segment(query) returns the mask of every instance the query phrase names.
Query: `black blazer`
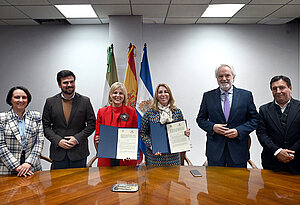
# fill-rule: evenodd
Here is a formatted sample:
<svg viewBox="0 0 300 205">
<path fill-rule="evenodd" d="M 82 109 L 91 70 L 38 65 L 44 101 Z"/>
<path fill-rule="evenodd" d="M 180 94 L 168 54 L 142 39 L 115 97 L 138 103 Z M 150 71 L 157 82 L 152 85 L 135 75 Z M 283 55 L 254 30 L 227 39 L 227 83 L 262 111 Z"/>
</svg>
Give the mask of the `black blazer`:
<svg viewBox="0 0 300 205">
<path fill-rule="evenodd" d="M 300 174 L 300 110 L 300 101 L 291 98 L 290 105 L 290 109 L 288 115 L 286 130 L 282 127 L 275 105 L 274 101 L 264 105 L 259 108 L 259 113 L 260 119 L 258 128 L 256 132 L 259 142 L 263 146 L 263 150 L 261 154 L 263 168 L 278 171 L 283 167 L 284 163 L 278 161 L 274 154 L 277 149 L 281 148 L 285 149 L 289 149 L 295 151 L 295 157 L 288 165 L 291 171 L 296 174 Z"/>
<path fill-rule="evenodd" d="M 203 96 L 202 101 L 198 115 L 196 120 L 200 128 L 207 132 L 206 153 L 207 158 L 214 161 L 219 161 L 223 153 L 226 140 L 228 143 L 228 147 L 229 151 L 234 163 L 238 164 L 246 162 L 250 156 L 248 146 L 248 141 L 250 133 L 257 128 L 258 116 L 255 105 L 254 105 L 252 93 L 249 91 L 233 87 L 233 95 L 229 118 L 227 123 L 222 109 L 221 102 L 220 94 L 221 92 L 219 88 L 206 92 Z M 233 139 L 229 139 L 225 137 L 214 132 L 213 129 L 214 124 L 227 124 L 227 128 L 233 128 L 237 129 L 239 136 Z"/>
<path fill-rule="evenodd" d="M 45 137 L 51 142 L 50 151 L 50 157 L 52 160 L 59 161 L 63 160 L 66 154 L 68 155 L 69 159 L 73 161 L 77 160 L 81 160 L 89 155 L 88 144 L 88 137 L 94 132 L 95 128 L 95 116 L 94 111 L 90 102 L 89 98 L 76 93 L 73 101 L 72 108 L 68 124 L 66 122 L 63 111 L 62 104 L 61 93 L 47 99 L 44 107 L 42 120 L 43 124 Z M 62 148 L 58 146 L 59 141 L 65 136 L 74 136 L 78 140 L 79 144 L 68 150 Z"/>
</svg>

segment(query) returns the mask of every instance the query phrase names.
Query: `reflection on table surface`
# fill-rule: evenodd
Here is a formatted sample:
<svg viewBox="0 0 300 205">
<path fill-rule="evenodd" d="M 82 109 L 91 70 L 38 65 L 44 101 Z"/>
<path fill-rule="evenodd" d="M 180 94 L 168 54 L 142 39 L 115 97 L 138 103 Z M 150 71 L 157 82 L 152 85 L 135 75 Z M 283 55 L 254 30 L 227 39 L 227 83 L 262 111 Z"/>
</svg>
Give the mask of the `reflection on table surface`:
<svg viewBox="0 0 300 205">
<path fill-rule="evenodd" d="M 283 172 L 277 173 L 267 170 L 234 168 L 212 167 L 201 167 L 191 166 L 156 168 L 148 168 L 143 166 L 139 167 L 88 168 L 56 170 L 36 172 L 32 177 L 0 176 L 0 204 L 93 204 L 251 204 L 255 203 L 262 204 L 300 204 L 300 176 L 291 175 Z M 135 183 L 139 185 L 139 192 L 131 193 L 112 192 L 111 187 L 117 183 L 123 183 L 128 184 Z M 189 173 L 193 168 L 201 171 L 202 177 L 194 177 Z"/>
</svg>

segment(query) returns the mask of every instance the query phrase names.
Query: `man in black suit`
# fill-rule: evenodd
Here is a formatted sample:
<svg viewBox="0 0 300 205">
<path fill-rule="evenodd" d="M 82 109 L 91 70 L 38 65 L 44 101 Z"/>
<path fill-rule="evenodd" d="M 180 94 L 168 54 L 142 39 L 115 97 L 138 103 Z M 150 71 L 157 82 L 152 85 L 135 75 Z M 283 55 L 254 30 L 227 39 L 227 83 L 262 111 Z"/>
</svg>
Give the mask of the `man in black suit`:
<svg viewBox="0 0 300 205">
<path fill-rule="evenodd" d="M 234 80 L 236 75 L 234 70 L 230 65 L 222 64 L 216 69 L 215 73 L 219 87 L 219 88 L 204 93 L 198 115 L 196 120 L 200 128 L 207 132 L 206 153 L 209 166 L 245 167 L 247 167 L 247 162 L 250 156 L 248 144 L 251 132 L 257 128 L 258 116 L 251 92 L 243 89 L 237 88 L 233 85 Z"/>
<path fill-rule="evenodd" d="M 270 86 L 274 99 L 273 101 L 261 106 L 259 109 L 259 113 L 260 119 L 258 128 L 256 132 L 259 142 L 264 147 L 261 155 L 263 168 L 275 171 L 288 171 L 295 174 L 300 174 L 300 159 L 299 155 L 300 147 L 300 101 L 296 100 L 291 97 L 292 89 L 291 82 L 289 78 L 285 76 L 274 76 L 270 82 Z"/>
<path fill-rule="evenodd" d="M 42 120 L 43 124 L 45 137 L 51 142 L 50 151 L 50 158 L 53 160 L 52 169 L 76 168 L 85 167 L 87 158 L 89 154 L 88 145 L 88 137 L 95 131 L 95 117 L 93 108 L 88 97 L 83 96 L 75 92 L 75 77 L 74 73 L 68 70 L 62 70 L 57 75 L 57 79 L 58 85 L 61 90 L 61 93 L 47 99 L 44 107 Z"/>
</svg>

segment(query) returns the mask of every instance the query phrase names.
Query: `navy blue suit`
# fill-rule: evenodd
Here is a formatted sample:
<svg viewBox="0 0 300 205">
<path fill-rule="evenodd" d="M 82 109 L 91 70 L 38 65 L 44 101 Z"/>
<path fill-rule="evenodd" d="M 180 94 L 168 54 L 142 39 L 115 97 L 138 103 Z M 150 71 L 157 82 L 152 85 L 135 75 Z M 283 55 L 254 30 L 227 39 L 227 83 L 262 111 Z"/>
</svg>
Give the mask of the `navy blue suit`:
<svg viewBox="0 0 300 205">
<path fill-rule="evenodd" d="M 252 93 L 249 91 L 233 87 L 233 94 L 231 107 L 228 122 L 226 122 L 221 103 L 221 92 L 219 88 L 209 91 L 204 93 L 199 112 L 196 120 L 200 128 L 207 132 L 206 155 L 209 160 L 216 161 L 220 160 L 224 151 L 225 146 L 225 142 L 227 142 L 228 150 L 232 159 L 235 164 L 239 164 L 247 162 L 250 157 L 248 146 L 249 134 L 257 128 L 258 118 L 258 114 L 254 105 Z M 213 131 L 213 126 L 216 124 L 227 124 L 228 129 L 235 128 L 238 132 L 238 137 L 230 139 Z"/>
<path fill-rule="evenodd" d="M 284 165 L 288 166 L 290 171 L 295 174 L 300 174 L 300 158 L 299 154 L 300 150 L 300 101 L 291 98 L 290 105 L 290 109 L 288 113 L 286 129 L 282 127 L 279 116 L 276 110 L 274 101 L 264 105 L 259 108 L 259 113 L 260 119 L 258 128 L 256 132 L 259 142 L 263 146 L 263 150 L 261 155 L 262 161 L 262 165 L 264 169 L 269 169 L 275 171 L 279 171 L 283 169 Z M 277 157 L 273 155 L 278 148 L 289 149 L 295 151 L 295 159 L 286 164 L 277 160 Z"/>
</svg>

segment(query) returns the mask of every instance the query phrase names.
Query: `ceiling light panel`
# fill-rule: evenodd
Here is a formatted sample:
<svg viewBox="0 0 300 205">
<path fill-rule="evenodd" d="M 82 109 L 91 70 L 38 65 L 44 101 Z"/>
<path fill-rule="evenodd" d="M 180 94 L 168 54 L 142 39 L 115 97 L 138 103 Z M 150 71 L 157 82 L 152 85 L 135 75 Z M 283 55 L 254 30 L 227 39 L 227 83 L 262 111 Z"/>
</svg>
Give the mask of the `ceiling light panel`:
<svg viewBox="0 0 300 205">
<path fill-rule="evenodd" d="M 86 5 L 82 4 L 84 5 L 55 5 L 56 8 L 67 18 L 97 18 L 97 16 L 91 5 Z"/>
<path fill-rule="evenodd" d="M 202 15 L 201 17 L 231 17 L 241 9 L 245 4 L 212 4 L 214 5 L 209 5 L 208 7 Z"/>
</svg>

